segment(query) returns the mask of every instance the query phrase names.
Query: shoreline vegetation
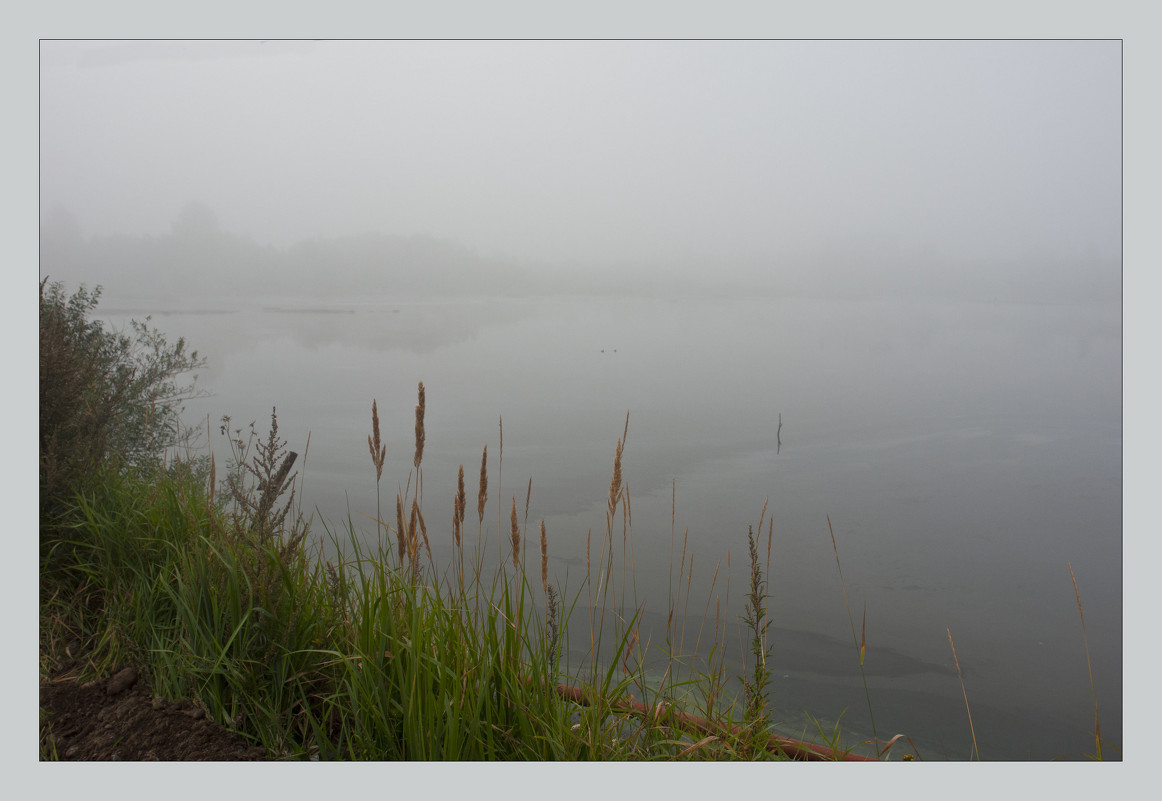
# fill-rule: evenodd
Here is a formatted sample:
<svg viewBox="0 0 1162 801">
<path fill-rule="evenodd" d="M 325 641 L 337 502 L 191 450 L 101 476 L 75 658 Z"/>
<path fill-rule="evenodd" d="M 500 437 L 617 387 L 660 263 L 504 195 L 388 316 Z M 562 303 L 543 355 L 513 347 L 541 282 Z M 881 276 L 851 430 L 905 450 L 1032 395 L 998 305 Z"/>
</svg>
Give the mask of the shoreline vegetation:
<svg viewBox="0 0 1162 801">
<path fill-rule="evenodd" d="M 205 715 L 277 759 L 362 760 L 915 760 L 921 755 L 908 737 L 876 734 L 868 742 L 846 743 L 841 728 L 803 732 L 802 740 L 775 735 L 771 725 L 780 700 L 770 696 L 768 594 L 773 522 L 764 511 L 747 536 L 749 570 L 743 626 L 750 652 L 741 665 L 728 662 L 721 632 L 734 623 L 722 619 L 712 581 L 692 653 L 686 650 L 686 629 L 693 561 L 674 537 L 668 622 L 662 643 L 643 638 L 634 582 L 631 499 L 621 470 L 630 417 L 616 442 L 603 526 L 587 536 L 585 575 L 579 587 L 556 586 L 547 575 L 553 532 L 528 517 L 531 477 L 521 516 L 516 493 L 502 482 L 503 421 L 493 487 L 487 446 L 473 488 L 460 467 L 449 527 L 442 501 L 424 497 L 425 389 L 418 384 L 413 465 L 394 493 L 381 494 L 386 460 L 376 401 L 372 399 L 368 446 L 377 484 L 373 545 L 351 521 L 315 534 L 296 501 L 310 450 L 309 436 L 300 456 L 279 435 L 275 408 L 266 434 L 223 417 L 217 431 L 229 443 L 229 458 L 221 465 L 201 437 L 212 433 L 181 427 L 181 402 L 197 390 L 174 382 L 203 363 L 143 324 L 132 337 L 110 333 L 88 319 L 101 290 L 70 297 L 46 279 L 41 284 L 40 674 L 45 682 L 79 646 L 86 655 L 81 678 L 107 675 L 116 666 L 133 665 L 166 703 L 190 699 Z M 454 542 L 451 564 L 436 564 L 430 544 L 438 535 Z M 844 591 L 861 678 L 866 644 Z M 41 759 L 53 759 L 52 721 L 41 718 Z M 645 669 L 649 650 L 663 653 L 661 677 Z M 1096 759 L 1105 747 L 1094 697 Z M 484 516 L 495 511 L 499 531 L 491 535 Z M 476 533 L 468 509 L 473 489 Z M 486 558 L 491 541 L 502 550 Z"/>
</svg>

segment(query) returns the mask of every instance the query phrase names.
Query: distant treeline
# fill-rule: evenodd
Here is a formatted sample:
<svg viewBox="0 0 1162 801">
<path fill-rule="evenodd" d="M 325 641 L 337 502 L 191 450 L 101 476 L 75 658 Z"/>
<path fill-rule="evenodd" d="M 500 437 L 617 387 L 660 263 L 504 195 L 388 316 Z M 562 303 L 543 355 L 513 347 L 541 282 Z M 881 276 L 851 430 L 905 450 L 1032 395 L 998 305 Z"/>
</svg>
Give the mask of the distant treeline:
<svg viewBox="0 0 1162 801">
<path fill-rule="evenodd" d="M 1120 302 L 1122 265 L 1083 255 L 1037 259 L 1019 255 L 979 262 L 926 253 L 899 252 L 869 243 L 840 238 L 820 243 L 817 250 L 773 256 L 757 254 L 741 263 L 692 256 L 682 261 L 590 265 L 577 263 L 565 252 L 558 264 L 518 263 L 489 258 L 458 242 L 422 235 L 400 236 L 372 233 L 329 238 L 309 238 L 285 248 L 263 246 L 244 236 L 223 230 L 210 210 L 192 203 L 180 213 L 169 233 L 157 236 L 85 236 L 69 212 L 57 209 L 41 220 L 41 275 L 73 285 L 105 286 L 107 303 L 140 295 L 176 299 L 244 295 L 267 296 L 540 296 L 558 294 L 735 296 L 741 293 L 781 297 L 939 299 L 996 302 L 1064 303 Z"/>
<path fill-rule="evenodd" d="M 126 236 L 86 237 L 65 217 L 50 218 L 41 228 L 41 274 L 72 283 L 99 284 L 130 296 L 138 288 L 177 297 L 212 297 L 239 293 L 260 295 L 439 294 L 478 294 L 487 290 L 501 295 L 531 284 L 526 269 L 490 261 L 457 244 L 424 236 L 398 237 L 371 234 L 330 239 L 310 239 L 287 248 L 265 247 L 248 238 L 219 229 L 212 219 L 189 215 L 179 219 L 171 232 L 160 236 Z"/>
</svg>

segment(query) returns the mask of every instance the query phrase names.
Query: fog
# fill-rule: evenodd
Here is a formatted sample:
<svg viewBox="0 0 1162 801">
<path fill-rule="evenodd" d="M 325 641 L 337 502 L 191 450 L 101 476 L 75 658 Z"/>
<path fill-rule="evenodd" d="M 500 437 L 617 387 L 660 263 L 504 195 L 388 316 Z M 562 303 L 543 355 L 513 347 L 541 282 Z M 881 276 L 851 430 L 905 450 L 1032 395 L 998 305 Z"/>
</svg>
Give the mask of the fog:
<svg viewBox="0 0 1162 801">
<path fill-rule="evenodd" d="M 962 688 L 948 667 L 947 632 L 972 672 L 974 711 L 1023 709 L 1021 725 L 991 725 L 990 751 L 1046 759 L 1087 747 L 1091 710 L 1067 562 L 1079 567 L 1105 731 L 1120 743 L 1122 686 L 1122 44 L 1117 41 L 470 42 L 41 42 L 40 58 L 40 275 L 105 288 L 99 313 L 116 328 L 145 315 L 208 357 L 203 384 L 213 395 L 190 401 L 190 420 L 265 420 L 277 405 L 280 429 L 294 447 L 310 441 L 311 468 L 302 496 L 321 521 L 367 515 L 379 505 L 365 446 L 372 398 L 384 418 L 392 481 L 410 480 L 415 384 L 425 381 L 429 409 L 424 491 L 447 499 L 459 465 L 500 450 L 498 418 L 504 416 L 504 495 L 527 480 L 534 518 L 548 521 L 557 581 L 580 561 L 593 509 L 604 510 L 612 451 L 631 409 L 626 463 L 641 554 L 662 555 L 684 529 L 701 564 L 726 559 L 769 499 L 778 556 L 771 578 L 782 639 L 776 693 L 785 708 L 833 712 L 845 681 L 821 682 L 847 645 L 846 590 L 865 604 L 875 649 L 877 717 L 937 752 L 964 736 Z M 670 591 L 665 562 L 635 566 L 651 615 Z M 852 568 L 842 597 L 834 588 L 838 552 Z"/>
<path fill-rule="evenodd" d="M 40 100 L 42 273 L 134 293 L 421 291 L 516 294 L 562 291 L 636 292 L 759 289 L 773 294 L 944 295 L 1000 300 L 1116 299 L 1121 288 L 1121 45 L 1118 41 L 419 42 L 139 42 L 43 41 Z"/>
</svg>

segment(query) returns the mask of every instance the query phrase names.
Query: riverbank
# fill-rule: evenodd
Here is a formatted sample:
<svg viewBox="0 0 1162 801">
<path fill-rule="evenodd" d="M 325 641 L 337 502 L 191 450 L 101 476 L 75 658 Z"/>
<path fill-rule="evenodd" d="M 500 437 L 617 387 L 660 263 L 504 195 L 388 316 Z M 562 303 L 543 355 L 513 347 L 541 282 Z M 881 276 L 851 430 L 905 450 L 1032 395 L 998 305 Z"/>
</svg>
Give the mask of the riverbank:
<svg viewBox="0 0 1162 801">
<path fill-rule="evenodd" d="M 275 419 L 261 454 L 240 453 L 226 482 L 214 482 L 197 460 L 173 461 L 160 473 L 112 475 L 79 500 L 57 538 L 47 543 L 41 570 L 41 755 L 43 759 L 254 759 L 259 752 L 274 759 L 622 760 L 844 758 L 846 751 L 836 737 L 813 745 L 770 737 L 762 674 L 736 699 L 728 688 L 722 658 L 678 666 L 662 682 L 647 683 L 634 619 L 606 613 L 611 584 L 597 580 L 567 598 L 516 556 L 510 566 L 487 576 L 465 542 L 465 492 L 457 504 L 456 536 L 462 548 L 460 564 L 439 569 L 426 554 L 427 528 L 418 495 L 397 498 L 397 525 L 380 530 L 386 546 L 328 562 L 304 549 L 306 530 L 292 502 L 293 459 L 279 441 Z M 592 632 L 589 664 L 563 674 L 559 649 L 570 628 Z M 611 536 L 623 499 L 615 478 L 605 539 L 594 556 L 610 576 L 618 570 Z M 514 501 L 510 533 L 515 555 L 528 526 L 519 523 Z M 230 498 L 215 497 L 217 483 L 234 489 Z M 480 511 L 487 499 L 486 476 L 477 498 Z M 542 561 L 551 542 L 541 528 Z"/>
</svg>

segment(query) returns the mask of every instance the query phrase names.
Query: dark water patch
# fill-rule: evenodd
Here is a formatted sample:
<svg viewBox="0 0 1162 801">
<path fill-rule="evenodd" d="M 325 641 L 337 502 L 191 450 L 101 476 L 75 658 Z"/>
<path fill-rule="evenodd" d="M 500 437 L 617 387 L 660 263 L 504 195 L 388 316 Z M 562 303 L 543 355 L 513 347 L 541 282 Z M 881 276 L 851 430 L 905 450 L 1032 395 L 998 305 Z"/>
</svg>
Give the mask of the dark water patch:
<svg viewBox="0 0 1162 801">
<path fill-rule="evenodd" d="M 179 309 L 152 308 L 110 308 L 100 310 L 103 317 L 123 317 L 143 318 L 147 316 L 181 316 L 232 315 L 239 314 L 238 310 L 207 308 Z"/>
<path fill-rule="evenodd" d="M 859 674 L 859 656 L 854 643 L 811 632 L 771 628 L 770 636 L 775 671 L 783 670 L 830 676 L 850 676 Z M 868 676 L 898 677 L 928 673 L 946 674 L 950 671 L 948 666 L 925 661 L 888 648 L 868 646 L 865 651 L 863 671 Z"/>
</svg>

